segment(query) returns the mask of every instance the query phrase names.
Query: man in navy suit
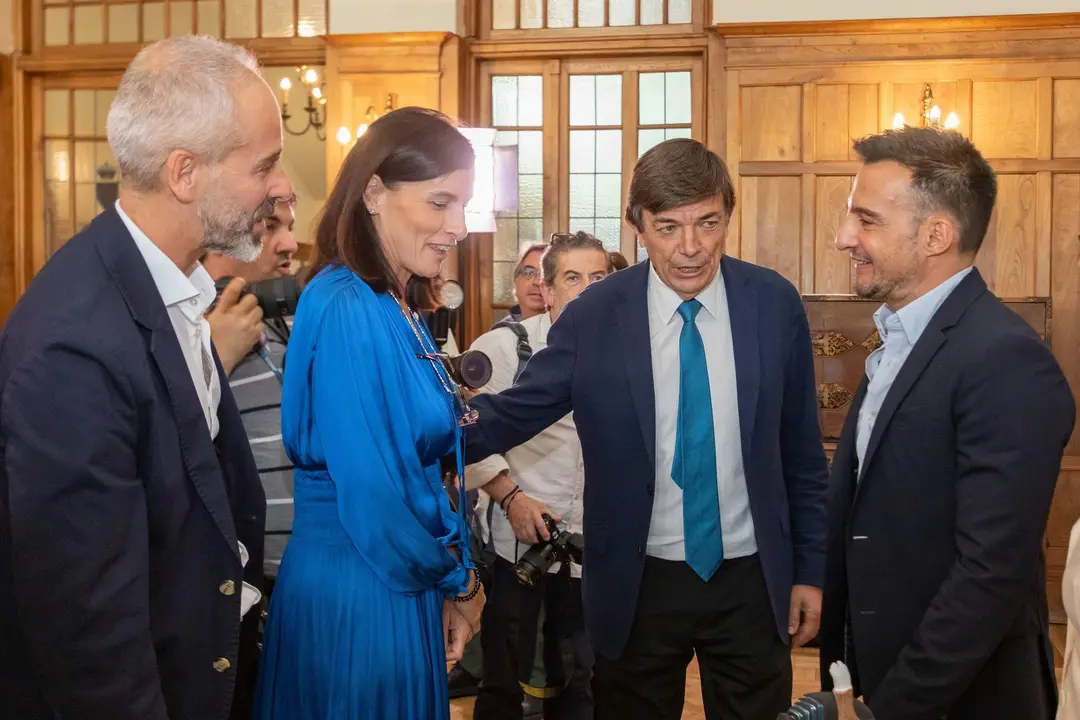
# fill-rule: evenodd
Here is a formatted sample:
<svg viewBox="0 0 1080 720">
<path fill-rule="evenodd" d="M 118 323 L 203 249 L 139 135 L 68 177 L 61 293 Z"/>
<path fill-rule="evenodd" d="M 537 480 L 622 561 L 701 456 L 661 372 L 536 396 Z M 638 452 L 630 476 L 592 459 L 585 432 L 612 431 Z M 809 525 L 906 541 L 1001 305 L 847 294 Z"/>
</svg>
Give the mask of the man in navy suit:
<svg viewBox="0 0 1080 720">
<path fill-rule="evenodd" d="M 119 199 L 60 249 L 38 274 L 10 316 L 0 343 L 0 718 L 100 720 L 209 720 L 229 717 L 247 640 L 256 638 L 263 541 L 265 499 L 241 419 L 212 346 L 204 312 L 215 297 L 214 284 L 197 260 L 208 248 L 250 260 L 259 253 L 262 221 L 273 209 L 273 198 L 291 193 L 279 161 L 283 143 L 278 106 L 249 52 L 210 38 L 177 37 L 143 49 L 126 72 L 108 116 L 108 138 L 123 176 Z"/>
<path fill-rule="evenodd" d="M 790 646 L 802 645 L 817 633 L 824 565 L 826 466 L 820 435 L 809 328 L 799 292 L 777 273 L 723 255 L 735 201 L 732 181 L 721 159 L 697 141 L 679 138 L 655 146 L 637 161 L 625 215 L 650 258 L 591 287 L 569 304 L 551 329 L 548 346 L 533 356 L 516 386 L 497 395 L 481 395 L 471 401 L 481 417 L 468 433 L 471 461 L 517 446 L 573 410 L 585 463 L 583 596 L 588 631 L 596 652 L 594 691 L 597 718 L 680 718 L 687 664 L 698 655 L 707 718 L 756 720 L 773 717 L 791 705 Z"/>
</svg>

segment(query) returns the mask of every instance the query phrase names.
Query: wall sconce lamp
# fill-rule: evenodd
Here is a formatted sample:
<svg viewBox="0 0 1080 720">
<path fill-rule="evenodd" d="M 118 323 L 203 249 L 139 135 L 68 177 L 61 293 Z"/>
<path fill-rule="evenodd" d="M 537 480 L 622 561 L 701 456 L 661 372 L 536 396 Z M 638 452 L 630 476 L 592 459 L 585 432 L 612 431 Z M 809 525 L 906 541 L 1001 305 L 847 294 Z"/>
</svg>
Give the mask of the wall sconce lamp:
<svg viewBox="0 0 1080 720">
<path fill-rule="evenodd" d="M 364 117 L 364 122 L 359 125 L 354 139 L 348 127 L 341 126 L 337 132 L 337 142 L 342 145 L 344 150 L 365 133 L 371 124 L 375 122 L 378 118 L 394 110 L 394 100 L 393 95 L 388 93 L 386 99 L 382 113 L 377 113 L 374 106 L 369 106 Z"/>
<path fill-rule="evenodd" d="M 922 109 L 920 116 L 920 126 L 951 130 L 956 129 L 961 125 L 956 112 L 949 112 L 943 121 L 941 108 L 934 103 L 933 93 L 930 85 L 925 83 L 923 92 Z M 893 129 L 899 129 L 905 127 L 906 123 L 902 114 L 898 112 L 893 117 Z"/>
<path fill-rule="evenodd" d="M 319 82 L 319 75 L 314 69 L 302 66 L 296 70 L 301 84 L 307 91 L 305 105 L 303 109 L 307 115 L 307 123 L 302 130 L 296 131 L 289 127 L 288 121 L 292 118 L 288 109 L 290 92 L 292 88 L 292 81 L 287 77 L 283 77 L 279 84 L 280 90 L 281 114 L 284 129 L 291 135 L 298 136 L 305 134 L 309 129 L 313 129 L 319 140 L 325 141 L 325 83 Z"/>
</svg>

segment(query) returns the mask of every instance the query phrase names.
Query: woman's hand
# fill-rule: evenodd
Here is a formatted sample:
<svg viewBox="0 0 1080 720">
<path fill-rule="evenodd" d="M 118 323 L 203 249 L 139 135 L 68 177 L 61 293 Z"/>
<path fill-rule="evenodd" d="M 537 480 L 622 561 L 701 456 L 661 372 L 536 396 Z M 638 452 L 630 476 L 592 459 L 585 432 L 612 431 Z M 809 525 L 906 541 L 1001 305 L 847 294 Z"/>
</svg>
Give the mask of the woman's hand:
<svg viewBox="0 0 1080 720">
<path fill-rule="evenodd" d="M 444 599 L 443 613 L 444 641 L 447 662 L 455 662 L 462 659 L 465 646 L 475 633 L 455 606 L 458 605 L 451 598 Z"/>
<path fill-rule="evenodd" d="M 471 629 L 475 633 L 480 631 L 480 623 L 482 611 L 486 601 L 486 595 L 483 586 L 475 575 L 475 571 L 470 571 L 470 576 L 473 582 L 478 584 L 477 592 L 470 600 L 462 602 L 455 599 L 453 603 L 457 611 L 468 624 Z M 474 586 L 470 583 L 469 590 Z"/>
</svg>

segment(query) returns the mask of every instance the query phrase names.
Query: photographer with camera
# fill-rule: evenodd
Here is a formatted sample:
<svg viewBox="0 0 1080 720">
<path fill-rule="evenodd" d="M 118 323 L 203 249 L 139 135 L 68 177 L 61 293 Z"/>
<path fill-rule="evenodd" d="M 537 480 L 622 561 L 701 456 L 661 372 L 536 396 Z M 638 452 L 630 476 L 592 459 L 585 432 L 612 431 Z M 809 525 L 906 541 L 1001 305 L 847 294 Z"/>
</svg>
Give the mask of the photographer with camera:
<svg viewBox="0 0 1080 720">
<path fill-rule="evenodd" d="M 261 254 L 249 264 L 211 251 L 204 257 L 203 264 L 217 285 L 220 295 L 207 316 L 211 329 L 211 335 L 241 413 L 267 498 L 266 533 L 264 556 L 267 596 L 272 587 L 292 527 L 292 467 L 282 444 L 280 426 L 281 376 L 289 330 L 289 324 L 298 293 L 291 271 L 292 257 L 298 246 L 293 236 L 295 196 L 278 200 L 272 216 L 266 219 Z"/>
<path fill-rule="evenodd" d="M 466 468 L 466 486 L 479 487 L 491 498 L 490 529 L 496 555 L 481 636 L 483 653 L 483 679 L 475 705 L 474 720 L 522 718 L 523 687 L 529 684 L 543 614 L 543 655 L 547 686 L 543 689 L 545 718 L 592 718 L 591 676 L 592 654 L 585 633 L 581 604 L 582 494 L 584 479 L 581 449 L 572 415 L 568 415 L 526 443 L 500 456 L 492 456 Z M 542 289 L 549 311 L 520 322 L 533 353 L 545 348 L 548 330 L 568 303 L 592 283 L 605 277 L 610 270 L 610 259 L 601 242 L 589 233 L 555 234 L 541 261 Z M 519 336 L 513 328 L 501 324 L 476 340 L 470 348 L 484 352 L 492 360 L 492 378 L 481 392 L 499 392 L 513 385 L 519 368 Z M 564 646 L 571 647 L 572 667 L 563 667 Z"/>
</svg>

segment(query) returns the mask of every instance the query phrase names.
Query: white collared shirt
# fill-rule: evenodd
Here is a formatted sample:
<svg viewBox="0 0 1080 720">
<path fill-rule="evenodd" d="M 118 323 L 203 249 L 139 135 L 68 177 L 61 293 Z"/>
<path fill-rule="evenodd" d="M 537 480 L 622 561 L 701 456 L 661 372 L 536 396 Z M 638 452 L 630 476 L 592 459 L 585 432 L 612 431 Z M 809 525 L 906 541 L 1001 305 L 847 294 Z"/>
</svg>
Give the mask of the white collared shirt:
<svg viewBox="0 0 1080 720">
<path fill-rule="evenodd" d="M 751 515 L 742 454 L 733 342 L 725 287 L 721 271 L 717 269 L 716 276 L 696 297 L 702 306 L 695 319 L 705 350 L 713 415 L 720 517 L 725 558 L 743 557 L 757 552 L 754 524 Z M 659 278 L 651 265 L 647 292 L 655 406 L 655 492 L 646 554 L 661 559 L 679 561 L 685 560 L 683 517 L 683 491 L 671 478 L 677 429 L 680 380 L 680 337 L 685 322 L 677 311 L 683 300 Z"/>
<path fill-rule="evenodd" d="M 583 509 L 584 467 L 580 443 L 571 412 L 527 442 L 509 451 L 502 456 L 496 455 L 466 467 L 466 488 L 473 489 L 486 484 L 504 470 L 509 470 L 510 477 L 524 494 L 543 503 L 562 519 L 561 529 L 574 533 L 583 531 Z M 509 328 L 497 328 L 477 338 L 469 349 L 483 351 L 492 362 L 492 380 L 479 392 L 500 392 L 512 386 L 518 366 L 517 337 Z M 494 504 L 490 531 L 496 553 L 507 562 L 515 563 L 530 546 L 518 541 L 508 520 L 499 506 Z M 521 321 L 534 354 L 547 346 L 547 335 L 551 324 L 550 312 Z M 491 500 L 481 491 L 481 502 L 475 512 L 485 516 Z M 581 578 L 581 567 L 575 563 L 571 564 L 571 576 Z M 558 571 L 560 563 L 554 563 L 550 572 Z"/>
<path fill-rule="evenodd" d="M 221 395 L 220 380 L 215 368 L 212 373 L 210 387 L 206 384 L 203 369 L 203 350 L 212 359 L 210 326 L 204 315 L 216 296 L 214 281 L 199 262 L 190 275 L 186 275 L 128 216 L 117 201 L 115 205 L 117 212 L 130 233 L 148 268 L 164 304 L 182 350 L 212 438 L 216 438 L 219 428 L 217 411 Z"/>
</svg>

